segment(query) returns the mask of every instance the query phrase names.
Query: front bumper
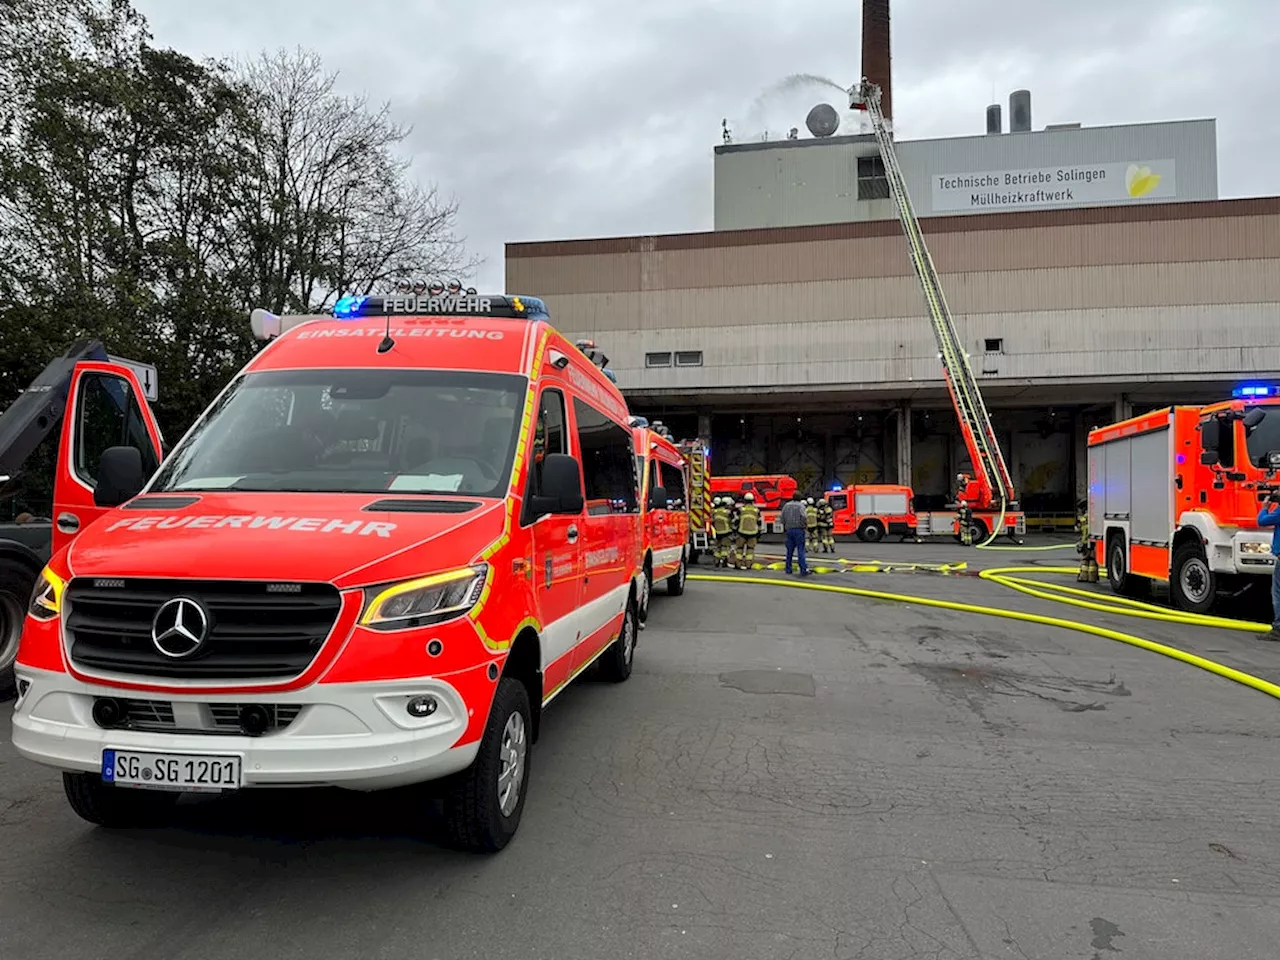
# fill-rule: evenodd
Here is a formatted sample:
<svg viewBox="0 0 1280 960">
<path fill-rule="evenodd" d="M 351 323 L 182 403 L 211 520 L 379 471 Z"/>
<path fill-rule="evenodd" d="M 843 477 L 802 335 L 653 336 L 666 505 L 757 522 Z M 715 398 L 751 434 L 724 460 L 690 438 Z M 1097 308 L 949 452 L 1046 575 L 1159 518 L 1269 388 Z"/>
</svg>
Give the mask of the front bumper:
<svg viewBox="0 0 1280 960">
<path fill-rule="evenodd" d="M 437 779 L 463 770 L 474 761 L 479 741 L 457 745 L 469 726 L 470 709 L 456 688 L 444 679 L 432 678 L 348 684 L 317 684 L 295 691 L 256 695 L 160 694 L 134 692 L 78 681 L 66 674 L 17 666 L 20 696 L 13 715 L 13 745 L 25 758 L 66 771 L 98 772 L 104 748 L 198 755 L 234 755 L 242 758 L 242 787 L 333 786 L 362 790 L 386 789 Z M 172 725 L 164 729 L 102 729 L 92 718 L 92 706 L 98 696 L 150 705 L 139 709 L 153 728 L 172 715 Z M 265 703 L 290 721 L 257 737 L 228 731 L 218 723 L 236 704 Z M 411 697 L 433 696 L 439 706 L 429 718 L 412 718 L 404 707 Z"/>
</svg>

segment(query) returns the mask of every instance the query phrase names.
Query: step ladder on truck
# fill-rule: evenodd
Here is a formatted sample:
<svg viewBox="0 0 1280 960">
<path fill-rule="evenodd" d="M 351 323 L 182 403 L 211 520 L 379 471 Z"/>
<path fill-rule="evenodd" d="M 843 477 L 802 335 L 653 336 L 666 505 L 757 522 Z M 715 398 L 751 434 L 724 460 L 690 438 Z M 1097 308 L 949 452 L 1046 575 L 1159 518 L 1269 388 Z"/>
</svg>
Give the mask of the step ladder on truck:
<svg viewBox="0 0 1280 960">
<path fill-rule="evenodd" d="M 687 478 L 689 494 L 690 563 L 696 564 L 702 553 L 711 551 L 712 526 L 710 448 L 702 438 L 683 441 L 675 441 L 676 447 L 686 459 L 688 473 Z M 655 421 L 655 425 L 661 426 L 661 422 Z"/>
<path fill-rule="evenodd" d="M 1173 605 L 1189 613 L 1207 613 L 1219 599 L 1236 595 L 1273 574 L 1272 528 L 1259 528 L 1257 518 L 1273 492 L 1280 491 L 1280 389 L 1264 385 L 1239 388 L 1233 400 L 1204 406 L 1170 406 L 1091 431 L 1088 438 L 1089 528 L 1094 555 L 1115 593 L 1130 596 L 1144 595 L 1153 582 L 1167 584 Z"/>
<path fill-rule="evenodd" d="M 972 529 L 975 544 L 1003 533 L 1016 540 L 1025 534 L 1025 516 L 1019 508 L 1014 486 L 964 346 L 959 337 L 945 299 L 940 281 L 928 250 L 905 183 L 891 135 L 881 109 L 881 89 L 865 78 L 849 91 L 851 109 L 865 111 L 873 127 L 890 192 L 927 305 L 946 382 L 963 438 L 972 463 L 973 476 L 961 475 L 956 494 L 957 504 L 962 500 L 972 511 Z M 921 514 L 919 535 L 943 533 Z"/>
</svg>

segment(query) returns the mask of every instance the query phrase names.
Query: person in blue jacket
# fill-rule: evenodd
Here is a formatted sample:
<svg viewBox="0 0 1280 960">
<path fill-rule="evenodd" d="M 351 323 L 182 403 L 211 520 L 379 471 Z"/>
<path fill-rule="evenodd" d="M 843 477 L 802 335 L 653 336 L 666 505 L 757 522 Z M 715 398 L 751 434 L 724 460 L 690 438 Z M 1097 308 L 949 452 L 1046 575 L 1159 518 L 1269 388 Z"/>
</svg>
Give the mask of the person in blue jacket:
<svg viewBox="0 0 1280 960">
<path fill-rule="evenodd" d="M 1273 622 L 1272 631 L 1264 638 L 1271 641 L 1280 641 L 1280 491 L 1272 491 L 1259 514 L 1257 522 L 1260 527 L 1273 527 L 1271 551 L 1276 560 L 1273 570 L 1272 584 Z"/>
</svg>

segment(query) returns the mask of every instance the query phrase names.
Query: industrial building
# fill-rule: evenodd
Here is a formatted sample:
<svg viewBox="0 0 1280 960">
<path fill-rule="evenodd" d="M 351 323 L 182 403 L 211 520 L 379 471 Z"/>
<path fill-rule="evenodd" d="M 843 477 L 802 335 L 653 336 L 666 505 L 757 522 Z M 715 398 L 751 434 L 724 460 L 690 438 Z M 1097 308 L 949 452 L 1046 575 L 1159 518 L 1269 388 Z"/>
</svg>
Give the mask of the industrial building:
<svg viewBox="0 0 1280 960">
<path fill-rule="evenodd" d="M 790 473 L 811 493 L 838 482 L 910 482 L 922 508 L 942 506 L 968 459 L 955 428 L 930 325 L 871 134 L 835 136 L 829 110 L 810 112 L 811 138 L 717 146 L 714 158 L 715 230 L 700 233 L 506 245 L 506 287 L 543 296 L 561 330 L 599 343 L 636 412 L 663 419 L 679 434 L 708 436 L 717 473 Z M 1075 124 L 1031 130 L 1029 93 L 1012 95 L 1010 131 L 1003 131 L 998 107 L 988 109 L 988 132 L 969 137 L 897 143 L 898 156 L 952 313 L 967 344 L 1024 507 L 1032 514 L 1068 511 L 1084 486 L 1086 430 L 1159 404 L 1220 399 L 1242 381 L 1280 372 L 1280 198 L 1219 200 L 1214 120 L 1092 128 Z M 863 73 L 882 85 L 885 117 L 891 117 L 887 0 L 864 3 Z"/>
</svg>

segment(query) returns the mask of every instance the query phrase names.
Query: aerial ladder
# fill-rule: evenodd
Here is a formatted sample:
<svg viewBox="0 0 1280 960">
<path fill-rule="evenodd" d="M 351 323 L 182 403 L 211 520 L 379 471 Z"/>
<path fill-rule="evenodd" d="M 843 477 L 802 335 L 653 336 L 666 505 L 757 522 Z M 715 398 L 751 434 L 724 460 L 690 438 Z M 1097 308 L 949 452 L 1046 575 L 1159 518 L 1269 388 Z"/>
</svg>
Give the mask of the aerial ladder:
<svg viewBox="0 0 1280 960">
<path fill-rule="evenodd" d="M 956 499 L 969 505 L 977 529 L 991 532 L 989 542 L 1002 532 L 1016 538 L 1025 532 L 1025 517 L 1019 509 L 1014 486 L 968 358 L 955 327 L 905 183 L 891 135 L 881 109 L 881 87 L 865 79 L 849 91 L 851 108 L 865 111 L 872 124 L 889 188 L 907 242 L 915 273 L 921 283 L 939 351 L 945 379 L 973 467 L 973 478 L 961 477 Z"/>
</svg>

